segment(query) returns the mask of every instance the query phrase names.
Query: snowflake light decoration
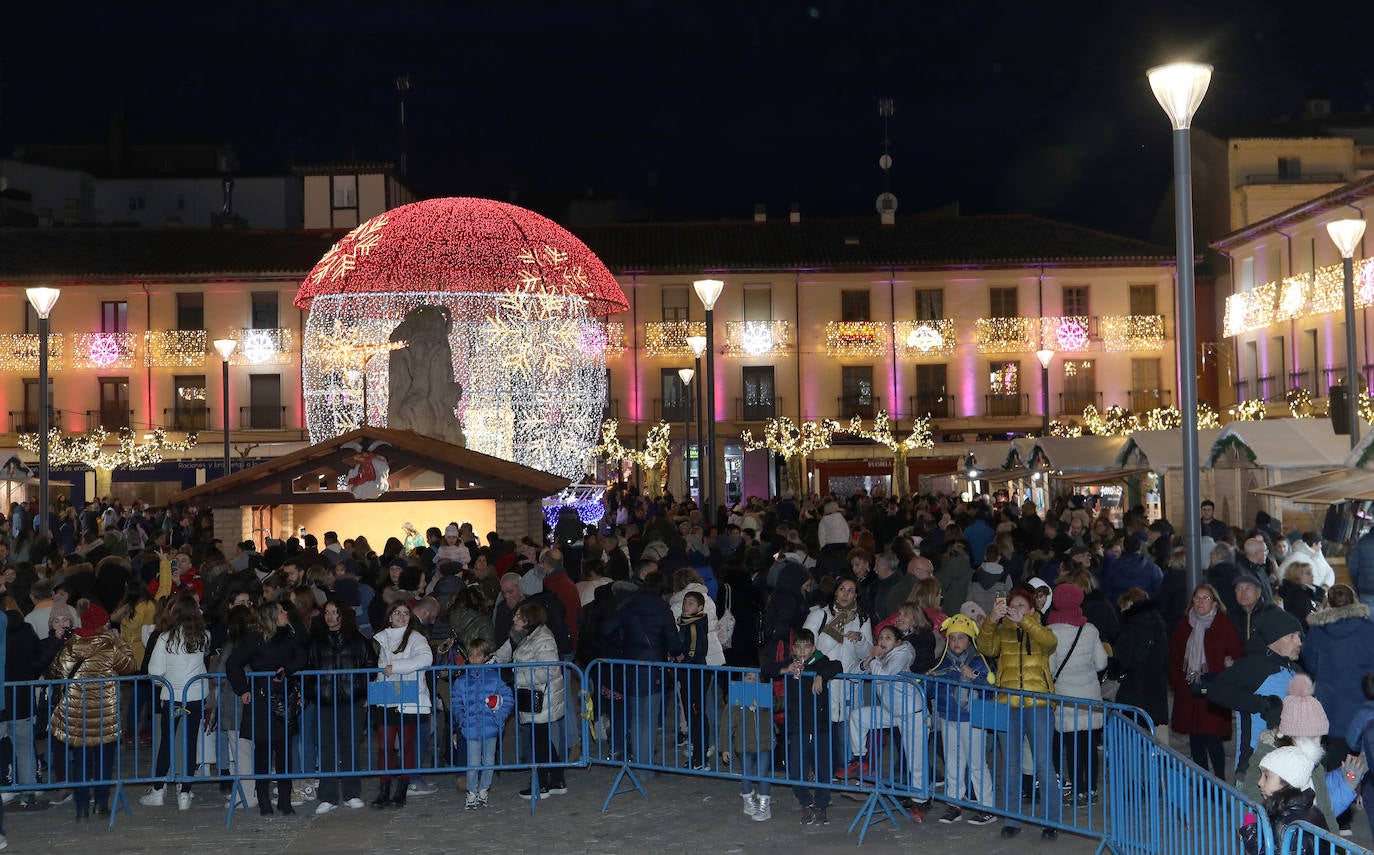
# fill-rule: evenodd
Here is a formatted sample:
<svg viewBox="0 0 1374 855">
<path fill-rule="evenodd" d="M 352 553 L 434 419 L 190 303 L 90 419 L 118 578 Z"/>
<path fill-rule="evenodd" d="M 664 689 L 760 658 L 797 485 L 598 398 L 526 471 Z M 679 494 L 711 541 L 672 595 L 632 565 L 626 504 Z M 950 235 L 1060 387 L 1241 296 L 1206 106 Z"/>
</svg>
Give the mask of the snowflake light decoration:
<svg viewBox="0 0 1374 855">
<path fill-rule="evenodd" d="M 94 338 L 89 344 L 88 355 L 91 363 L 100 368 L 107 368 L 115 363 L 120 357 L 120 349 L 117 343 L 107 335 L 101 335 Z"/>
<path fill-rule="evenodd" d="M 248 331 L 244 337 L 242 346 L 245 359 L 251 363 L 258 364 L 266 361 L 271 358 L 275 350 L 273 341 L 265 331 L 259 330 Z"/>
<path fill-rule="evenodd" d="M 1060 323 L 1056 332 L 1056 338 L 1061 349 L 1067 351 L 1075 351 L 1085 349 L 1088 343 L 1088 334 L 1085 328 L 1078 320 L 1067 319 Z"/>
<path fill-rule="evenodd" d="M 629 309 L 622 290 L 601 262 L 580 241 L 550 220 L 516 206 L 480 199 L 435 199 L 396 208 L 345 237 L 316 267 L 297 293 L 296 305 L 309 309 L 302 366 L 307 422 L 313 442 L 332 437 L 358 421 L 358 388 L 366 381 L 370 425 L 386 426 L 390 360 L 384 352 L 366 362 L 366 380 L 350 379 L 346 367 L 327 357 L 331 340 L 381 345 L 412 308 L 442 306 L 452 319 L 449 337 L 454 378 L 464 389 L 454 416 L 461 422 L 469 449 L 579 480 L 595 446 L 606 400 L 605 360 L 610 340 L 601 317 Z"/>
<path fill-rule="evenodd" d="M 740 334 L 740 348 L 747 354 L 754 356 L 759 356 L 771 350 L 774 344 L 771 330 L 767 324 L 748 324 Z"/>
<path fill-rule="evenodd" d="M 943 338 L 938 332 L 928 325 L 921 325 L 912 331 L 907 338 L 907 345 L 927 354 L 932 349 L 942 346 Z"/>
</svg>

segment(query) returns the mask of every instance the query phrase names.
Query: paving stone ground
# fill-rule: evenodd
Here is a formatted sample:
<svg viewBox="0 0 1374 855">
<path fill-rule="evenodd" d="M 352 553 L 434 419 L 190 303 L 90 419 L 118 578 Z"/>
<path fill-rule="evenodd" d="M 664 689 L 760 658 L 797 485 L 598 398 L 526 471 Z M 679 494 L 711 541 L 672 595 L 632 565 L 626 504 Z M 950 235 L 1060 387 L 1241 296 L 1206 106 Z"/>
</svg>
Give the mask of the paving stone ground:
<svg viewBox="0 0 1374 855">
<path fill-rule="evenodd" d="M 130 793 L 132 816 L 120 815 L 112 832 L 103 823 L 75 822 L 71 804 L 35 811 L 6 810 L 4 823 L 12 851 L 68 855 L 98 847 L 102 851 L 125 853 L 233 852 L 250 853 L 450 853 L 474 846 L 503 855 L 581 853 L 652 853 L 656 855 L 685 855 L 689 853 L 794 853 L 800 845 L 810 852 L 828 853 L 918 851 L 925 855 L 1022 852 L 1031 849 L 1074 855 L 1093 853 L 1096 842 L 1064 833 L 1055 844 L 1042 843 L 1037 827 L 1026 826 L 1017 840 L 1000 839 L 1001 822 L 981 827 L 939 824 L 933 815 L 926 823 L 873 826 L 863 846 L 846 830 L 862 804 L 840 796 L 831 806 L 829 827 L 804 827 L 799 824 L 800 807 L 787 788 L 774 787 L 774 819 L 757 823 L 742 815 L 735 782 L 661 774 L 644 782 L 648 800 L 633 792 L 618 796 L 604 815 L 600 809 L 616 773 L 610 767 L 568 771 L 569 794 L 543 800 L 531 816 L 528 800 L 517 797 L 529 778 L 509 773 L 497 779 L 488 809 L 466 812 L 454 778 L 446 778 L 438 794 L 412 797 L 404 810 L 340 809 L 322 816 L 313 814 L 317 801 L 297 808 L 297 816 L 262 818 L 254 810 L 236 814 L 230 827 L 225 829 L 223 799 L 213 787 L 201 787 L 192 809 L 180 813 L 172 803 L 157 809 L 137 804 L 138 791 Z"/>
</svg>

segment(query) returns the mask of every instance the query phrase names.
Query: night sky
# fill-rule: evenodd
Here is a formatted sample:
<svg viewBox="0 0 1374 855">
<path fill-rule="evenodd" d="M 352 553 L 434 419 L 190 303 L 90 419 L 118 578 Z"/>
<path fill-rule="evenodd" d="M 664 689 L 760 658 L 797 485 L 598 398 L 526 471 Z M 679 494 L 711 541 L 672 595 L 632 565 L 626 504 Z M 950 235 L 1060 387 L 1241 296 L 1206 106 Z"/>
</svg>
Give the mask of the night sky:
<svg viewBox="0 0 1374 855">
<path fill-rule="evenodd" d="M 796 201 L 806 216 L 873 216 L 873 198 L 884 189 L 878 97 L 893 97 L 891 189 L 900 197 L 899 216 L 958 201 L 965 213 L 1029 212 L 1145 237 L 1169 179 L 1169 128 L 1142 74 L 1149 65 L 1177 58 L 1200 58 L 1218 67 L 1198 124 L 1253 126 L 1299 110 L 1309 94 L 1330 97 L 1337 111 L 1359 111 L 1374 100 L 1374 71 L 1360 37 L 1374 20 L 1368 4 L 1347 4 L 1357 16 L 1337 23 L 1329 13 L 1290 4 L 1143 2 L 1084 4 L 880 2 L 664 2 L 339 3 L 244 4 L 46 4 L 10 13 L 0 65 L 0 151 L 28 142 L 67 143 L 105 140 L 111 116 L 122 113 L 132 142 L 229 142 L 247 174 L 283 172 L 290 164 L 347 159 L 395 159 L 398 148 L 396 75 L 410 74 L 410 183 L 421 196 L 466 194 L 511 199 L 559 217 L 570 199 L 589 195 L 633 198 L 658 220 L 748 218 L 758 201 L 779 217 Z"/>
</svg>

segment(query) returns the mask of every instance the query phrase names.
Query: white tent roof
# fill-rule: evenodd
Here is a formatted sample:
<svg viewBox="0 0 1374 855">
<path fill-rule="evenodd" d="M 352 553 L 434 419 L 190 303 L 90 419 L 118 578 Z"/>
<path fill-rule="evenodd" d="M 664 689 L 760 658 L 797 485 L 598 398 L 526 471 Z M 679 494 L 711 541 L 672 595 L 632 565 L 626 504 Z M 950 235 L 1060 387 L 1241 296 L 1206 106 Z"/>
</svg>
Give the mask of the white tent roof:
<svg viewBox="0 0 1374 855">
<path fill-rule="evenodd" d="M 1154 470 L 1161 471 L 1181 468 L 1183 462 L 1182 429 L 1155 431 L 1138 431 L 1132 434 L 1117 455 L 1116 463 L 1123 466 L 1133 462 L 1133 455 L 1139 454 L 1139 465 L 1145 465 Z M 1221 430 L 1220 428 L 1204 428 L 1198 430 L 1198 442 L 1199 456 L 1204 459 L 1208 456 Z"/>
<path fill-rule="evenodd" d="M 1332 469 L 1342 467 L 1350 453 L 1348 437 L 1335 434 L 1328 419 L 1284 419 L 1233 422 L 1222 428 L 1205 459 L 1213 465 L 1230 450 L 1238 450 L 1257 465 L 1269 469 Z"/>
<path fill-rule="evenodd" d="M 1101 471 L 1117 467 L 1117 456 L 1126 441 L 1125 437 L 1082 436 L 1078 437 L 1051 437 L 1037 438 L 1029 459 L 1044 458 L 1050 468 L 1066 472 L 1088 472 Z"/>
<path fill-rule="evenodd" d="M 1011 440 L 1005 460 L 1002 464 L 1004 468 L 1023 467 L 1029 460 L 1033 452 L 1034 446 L 1038 438 L 1034 437 L 1024 437 Z"/>
</svg>

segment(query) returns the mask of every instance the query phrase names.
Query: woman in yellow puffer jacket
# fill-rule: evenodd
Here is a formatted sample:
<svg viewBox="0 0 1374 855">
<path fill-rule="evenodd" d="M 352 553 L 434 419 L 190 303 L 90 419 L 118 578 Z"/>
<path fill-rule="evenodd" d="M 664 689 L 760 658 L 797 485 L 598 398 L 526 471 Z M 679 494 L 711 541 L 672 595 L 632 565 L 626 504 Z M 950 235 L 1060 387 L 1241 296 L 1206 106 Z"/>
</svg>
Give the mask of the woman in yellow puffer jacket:
<svg viewBox="0 0 1374 855">
<path fill-rule="evenodd" d="M 1010 707 L 1008 731 L 1002 736 L 1005 769 L 997 777 L 1004 785 L 1000 807 L 1007 817 L 1001 835 L 1006 838 L 1014 837 L 1020 832 L 1020 822 L 1016 817 L 1024 812 L 1054 824 L 1061 823 L 1062 807 L 1060 784 L 1052 759 L 1054 725 L 1051 706 L 1047 698 L 1007 694 L 998 697 Z M 1041 693 L 1053 693 L 1053 677 L 1049 669 L 1049 657 L 1059 643 L 1054 633 L 1042 624 L 1036 611 L 1034 592 L 1019 586 L 1012 590 L 1005 601 L 998 600 L 984 622 L 976 641 L 977 650 L 989 658 L 996 658 L 996 684 L 999 688 Z M 1026 808 L 1022 804 L 1022 740 L 1030 742 L 1034 777 L 1040 788 Z M 1042 831 L 1042 839 L 1057 839 L 1058 830 L 1047 824 Z"/>
<path fill-rule="evenodd" d="M 105 682 L 83 682 L 95 678 L 110 678 L 134 673 L 137 666 L 127 645 L 109 627 L 109 616 L 101 605 L 82 600 L 79 605 L 80 625 L 66 641 L 50 668 L 49 675 L 53 680 L 75 681 L 62 684 L 61 695 L 55 700 L 49 724 L 51 736 L 66 745 L 67 780 L 72 783 L 77 819 L 83 819 L 90 814 L 92 795 L 97 815 L 108 814 L 109 785 L 82 786 L 82 782 L 109 781 L 119 775 L 117 744 L 119 737 L 119 684 L 113 680 Z"/>
</svg>

